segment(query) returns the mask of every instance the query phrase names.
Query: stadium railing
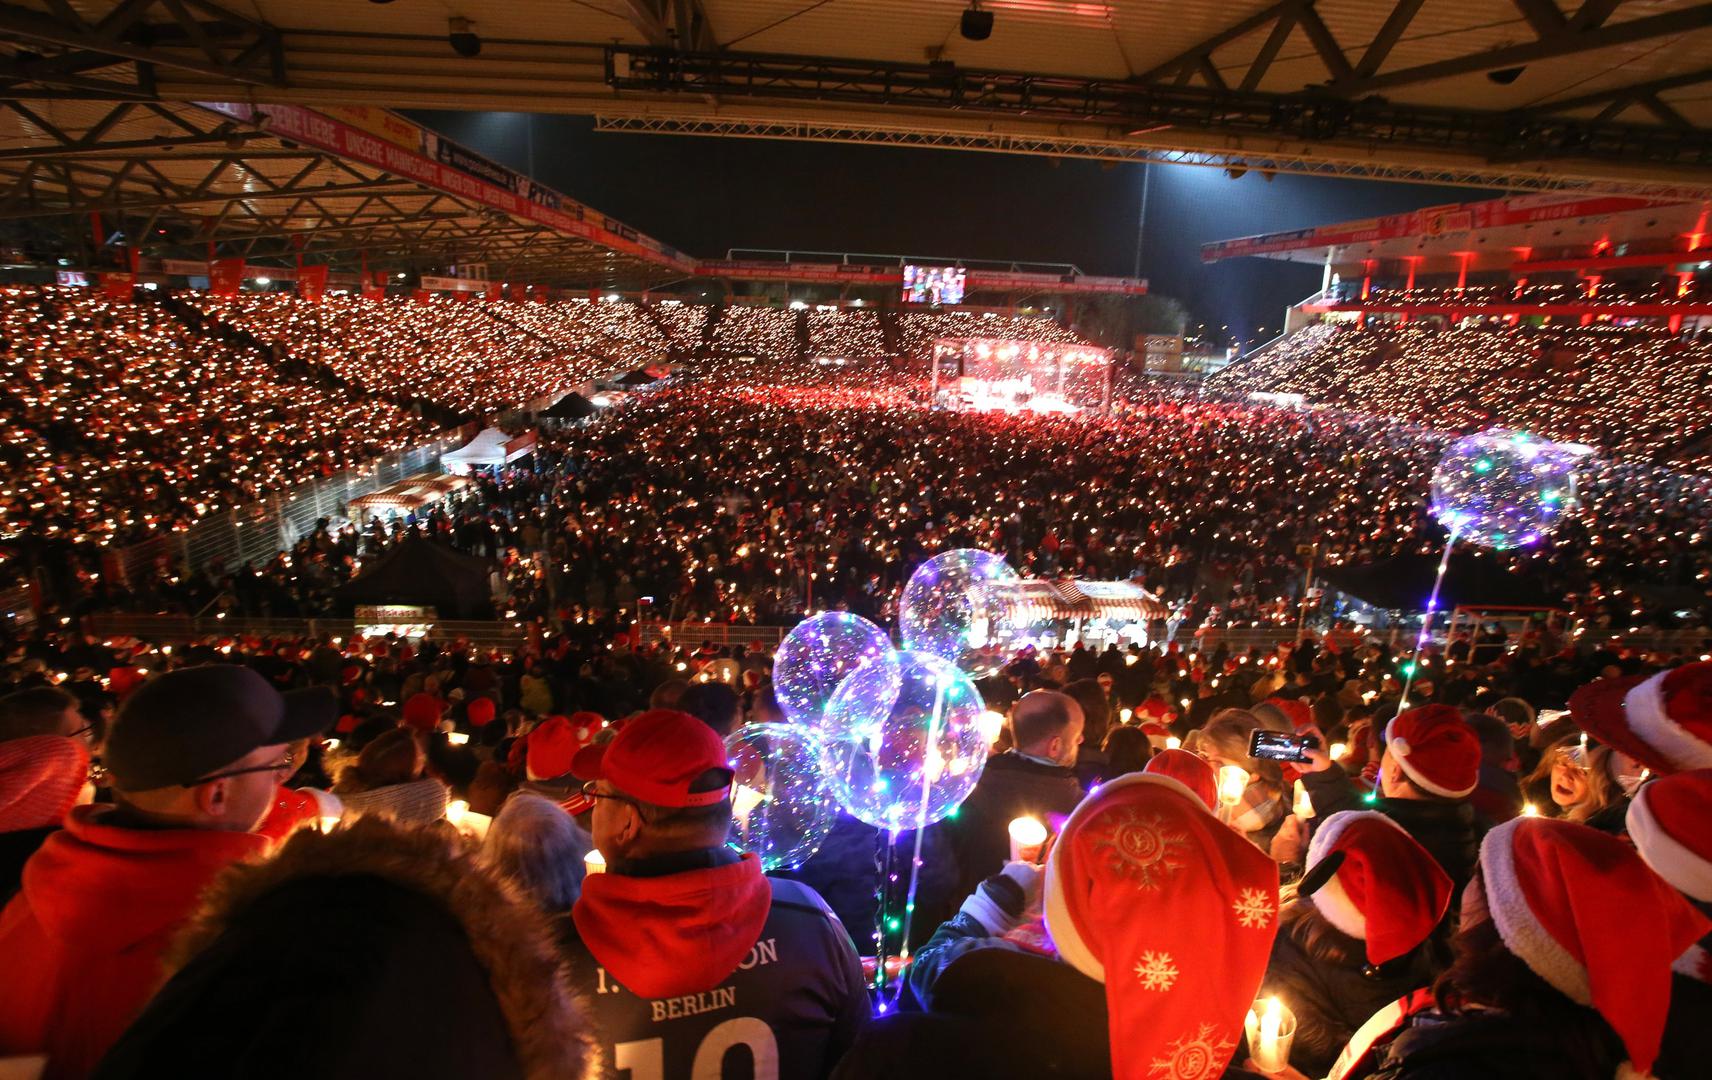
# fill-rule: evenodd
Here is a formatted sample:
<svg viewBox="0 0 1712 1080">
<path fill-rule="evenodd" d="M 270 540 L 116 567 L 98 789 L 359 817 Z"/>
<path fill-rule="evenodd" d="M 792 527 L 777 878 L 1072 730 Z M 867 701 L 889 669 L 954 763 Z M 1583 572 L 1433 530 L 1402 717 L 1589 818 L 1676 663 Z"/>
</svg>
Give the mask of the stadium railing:
<svg viewBox="0 0 1712 1080">
<path fill-rule="evenodd" d="M 264 562 L 292 546 L 322 518 L 343 518 L 349 501 L 436 467 L 442 455 L 466 441 L 460 434 L 381 456 L 360 469 L 348 470 L 271 495 L 260 502 L 208 515 L 179 531 L 168 533 L 116 550 L 109 557 L 109 572 L 116 572 L 125 581 L 163 560 L 183 573 L 216 566 L 233 569 L 246 562 Z"/>
<path fill-rule="evenodd" d="M 85 617 L 83 627 L 87 633 L 106 640 L 128 637 L 160 643 L 179 643 L 211 638 L 235 638 L 245 637 L 283 639 L 333 637 L 343 642 L 351 637 L 359 624 L 349 618 L 245 618 L 220 616 L 97 614 Z M 526 643 L 531 636 L 531 627 L 520 622 L 445 620 L 431 623 L 426 636 L 437 641 L 463 640 L 479 647 L 516 648 Z"/>
</svg>

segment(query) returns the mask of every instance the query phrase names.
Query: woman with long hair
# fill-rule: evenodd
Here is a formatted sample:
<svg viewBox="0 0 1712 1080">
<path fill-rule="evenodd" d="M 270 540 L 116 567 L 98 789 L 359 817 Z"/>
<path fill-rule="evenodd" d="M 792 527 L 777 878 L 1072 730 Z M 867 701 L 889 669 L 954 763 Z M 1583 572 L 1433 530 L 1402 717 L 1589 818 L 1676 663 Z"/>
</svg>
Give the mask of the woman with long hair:
<svg viewBox="0 0 1712 1080">
<path fill-rule="evenodd" d="M 1228 819 L 1232 827 L 1266 850 L 1287 813 L 1282 772 L 1277 762 L 1249 757 L 1248 748 L 1251 732 L 1266 726 L 1249 710 L 1232 708 L 1216 713 L 1204 727 L 1191 733 L 1183 746 L 1208 761 L 1215 771 L 1228 766 L 1240 767 L 1249 777 L 1241 800 L 1229 813 Z"/>
</svg>

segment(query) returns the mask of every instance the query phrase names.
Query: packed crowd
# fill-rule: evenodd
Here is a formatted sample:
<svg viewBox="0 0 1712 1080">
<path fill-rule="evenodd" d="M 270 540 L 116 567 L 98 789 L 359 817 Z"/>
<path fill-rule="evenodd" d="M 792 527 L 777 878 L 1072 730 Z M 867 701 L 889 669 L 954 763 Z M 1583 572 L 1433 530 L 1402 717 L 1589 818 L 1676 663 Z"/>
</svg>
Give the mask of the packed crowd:
<svg viewBox="0 0 1712 1080">
<path fill-rule="evenodd" d="M 452 639 L 101 641 L 63 628 L 5 640 L 0 677 L 0 1056 L 31 1057 L 44 1077 L 395 1073 L 427 1077 L 782 1077 L 1111 1076 L 1170 1080 L 1692 1077 L 1701 1075 L 1712 992 L 1712 828 L 1711 664 L 1530 635 L 1511 643 L 1458 639 L 1428 654 L 1406 690 L 1402 653 L 1344 630 L 1267 650 L 1164 647 L 1022 653 L 979 686 L 998 723 L 980 780 L 954 815 L 890 846 L 920 853 L 916 888 L 884 876 L 885 837 L 846 814 L 802 865 L 770 874 L 726 844 L 735 810 L 725 738 L 744 723 L 781 723 L 767 651 L 639 642 L 610 619 L 497 652 Z M 1294 760 L 1255 756 L 1257 735 L 1287 742 Z"/>
<path fill-rule="evenodd" d="M 1209 387 L 1228 394 L 1261 391 L 1297 393 L 1316 403 L 1411 420 L 1434 427 L 1476 429 L 1497 424 L 1526 429 L 1553 439 L 1580 442 L 1638 457 L 1703 466 L 1708 459 L 1705 441 L 1712 402 L 1712 343 L 1647 327 L 1529 327 L 1492 322 L 1450 330 L 1422 326 L 1324 324 L 1306 329 L 1208 379 Z"/>
<path fill-rule="evenodd" d="M 902 354 L 919 359 L 926 359 L 936 338 L 993 338 L 1006 340 L 1080 344 L 1088 343 L 1080 335 L 1048 318 L 990 312 L 955 311 L 943 312 L 903 311 L 896 316 L 899 350 Z"/>
<path fill-rule="evenodd" d="M 670 352 L 669 338 L 645 305 L 577 299 L 551 303 L 489 301 L 483 306 L 496 319 L 511 322 L 549 343 L 563 363 L 566 373 L 574 382 L 615 371 L 657 363 Z"/>
<path fill-rule="evenodd" d="M 888 355 L 880 313 L 867 309 L 828 310 L 817 308 L 807 314 L 808 351 L 814 356 L 853 359 L 873 359 Z"/>
<path fill-rule="evenodd" d="M 743 305 L 733 305 L 724 309 L 713 324 L 709 347 L 713 353 L 734 356 L 749 355 L 768 361 L 792 361 L 801 356 L 800 321 L 799 311 L 793 309 Z"/>
<path fill-rule="evenodd" d="M 1435 305 L 1466 303 L 1491 303 L 1574 304 L 1592 300 L 1607 304 L 1638 303 L 1655 304 L 1676 302 L 1696 303 L 1701 300 L 1693 279 L 1680 287 L 1675 280 L 1668 282 L 1617 279 L 1597 281 L 1589 295 L 1587 280 L 1573 282 L 1551 282 L 1425 286 L 1413 288 L 1371 287 L 1366 297 L 1370 303 L 1397 303 Z M 1346 303 L 1362 299 L 1359 282 L 1343 281 L 1332 292 L 1333 297 Z"/>
<path fill-rule="evenodd" d="M 330 383 L 309 369 L 280 364 L 247 343 L 190 326 L 157 303 L 114 303 L 93 289 L 9 288 L 0 294 L 0 387 L 8 431 L 2 447 L 7 473 L 0 504 L 0 578 L 13 579 L 34 552 L 65 549 L 68 545 L 106 546 L 181 527 L 213 512 L 369 461 L 382 453 L 425 440 L 433 428 L 419 417 L 372 393 Z"/>
</svg>

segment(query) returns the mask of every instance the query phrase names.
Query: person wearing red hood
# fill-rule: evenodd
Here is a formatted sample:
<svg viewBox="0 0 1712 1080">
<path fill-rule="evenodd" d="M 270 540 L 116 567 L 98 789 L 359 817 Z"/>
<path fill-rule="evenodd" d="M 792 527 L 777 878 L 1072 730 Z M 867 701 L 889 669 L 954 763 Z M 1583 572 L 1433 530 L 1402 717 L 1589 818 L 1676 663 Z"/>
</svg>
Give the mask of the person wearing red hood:
<svg viewBox="0 0 1712 1080">
<path fill-rule="evenodd" d="M 200 893 L 220 870 L 236 862 L 263 856 L 271 842 L 252 831 L 270 809 L 278 780 L 292 771 L 287 744 L 322 730 L 336 717 L 336 700 L 325 688 L 281 694 L 255 671 L 227 664 L 171 671 L 142 686 L 128 699 L 106 745 L 104 759 L 111 778 L 115 805 L 77 807 L 23 868 L 21 892 L 0 913 L 0 1055 L 46 1055 L 48 1079 L 86 1076 L 154 992 L 161 979 L 162 950 L 195 909 Z"/>
<path fill-rule="evenodd" d="M 656 709 L 627 721 L 610 743 L 580 749 L 571 767 L 593 799 L 592 834 L 607 871 L 586 877 L 563 940 L 576 988 L 593 1004 L 608 1069 L 664 1080 L 750 1075 L 792 1078 L 825 1077 L 854 1040 L 870 1011 L 860 962 L 843 927 L 817 894 L 801 883 L 765 878 L 759 860 L 724 846 L 731 824 L 731 771 L 724 744 L 708 726 L 686 713 Z"/>
</svg>

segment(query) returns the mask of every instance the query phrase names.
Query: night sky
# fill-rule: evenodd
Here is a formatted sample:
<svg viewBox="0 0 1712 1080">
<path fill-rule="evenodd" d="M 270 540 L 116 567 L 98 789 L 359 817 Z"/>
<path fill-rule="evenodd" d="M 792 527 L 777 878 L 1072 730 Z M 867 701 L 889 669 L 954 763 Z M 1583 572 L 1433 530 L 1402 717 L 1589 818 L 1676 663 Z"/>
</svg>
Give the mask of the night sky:
<svg viewBox="0 0 1712 1080">
<path fill-rule="evenodd" d="M 1126 275 L 1133 271 L 1142 166 L 983 153 L 760 140 L 595 133 L 590 118 L 499 113 L 414 112 L 410 116 L 465 145 L 696 256 L 718 258 L 734 247 L 913 255 L 929 259 L 986 259 L 1073 263 L 1089 274 Z M 1183 300 L 1212 337 L 1233 340 L 1263 339 L 1279 332 L 1284 308 L 1318 288 L 1320 269 L 1253 258 L 1203 266 L 1198 246 L 1206 241 L 1411 210 L 1433 204 L 1494 197 L 1497 191 L 1284 175 L 1268 182 L 1256 171 L 1234 180 L 1215 168 L 1155 165 L 1149 187 L 1142 267 L 1151 289 Z"/>
</svg>

